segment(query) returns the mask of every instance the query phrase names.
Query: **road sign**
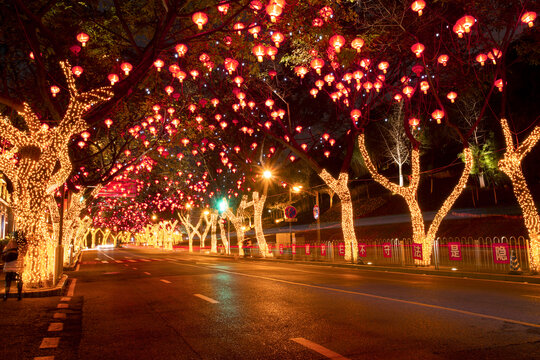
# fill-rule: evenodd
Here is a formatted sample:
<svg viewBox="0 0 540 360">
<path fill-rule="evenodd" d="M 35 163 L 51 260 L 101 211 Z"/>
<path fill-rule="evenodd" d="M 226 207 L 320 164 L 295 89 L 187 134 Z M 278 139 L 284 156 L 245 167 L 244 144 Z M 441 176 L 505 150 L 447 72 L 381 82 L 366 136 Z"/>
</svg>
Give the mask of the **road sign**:
<svg viewBox="0 0 540 360">
<path fill-rule="evenodd" d="M 313 208 L 313 215 L 314 219 L 318 219 L 320 214 L 320 209 L 318 205 L 315 205 Z"/>
<path fill-rule="evenodd" d="M 285 209 L 285 217 L 291 219 L 296 217 L 297 213 L 297 211 L 295 207 L 293 206 L 287 206 Z"/>
</svg>

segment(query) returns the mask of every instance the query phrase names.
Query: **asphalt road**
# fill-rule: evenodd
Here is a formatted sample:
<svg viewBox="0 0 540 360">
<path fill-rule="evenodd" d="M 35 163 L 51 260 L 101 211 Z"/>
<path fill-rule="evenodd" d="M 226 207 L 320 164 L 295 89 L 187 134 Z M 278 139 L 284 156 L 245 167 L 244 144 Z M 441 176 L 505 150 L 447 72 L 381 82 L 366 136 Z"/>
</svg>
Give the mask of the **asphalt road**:
<svg viewBox="0 0 540 360">
<path fill-rule="evenodd" d="M 320 266 L 264 262 L 247 259 L 237 260 L 167 252 L 151 249 L 121 249 L 117 250 L 85 252 L 79 269 L 69 274 L 74 281 L 65 297 L 5 302 L 2 312 L 10 307 L 22 313 L 25 306 L 42 309 L 27 338 L 25 356 L 32 359 L 38 356 L 53 356 L 58 359 L 421 359 L 540 359 L 540 289 L 538 285 L 337 268 Z M 57 338 L 57 347 L 39 349 L 44 337 Z M 50 323 L 60 323 L 61 330 L 50 330 Z M 4 347 L 4 354 L 16 354 Z"/>
</svg>

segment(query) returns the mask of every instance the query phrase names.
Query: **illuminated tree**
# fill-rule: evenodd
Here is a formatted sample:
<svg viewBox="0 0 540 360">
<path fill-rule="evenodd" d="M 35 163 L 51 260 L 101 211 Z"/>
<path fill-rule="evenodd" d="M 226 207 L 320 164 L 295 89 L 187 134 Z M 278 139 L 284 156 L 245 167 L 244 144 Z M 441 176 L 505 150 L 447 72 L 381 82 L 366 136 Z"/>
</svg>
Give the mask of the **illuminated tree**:
<svg viewBox="0 0 540 360">
<path fill-rule="evenodd" d="M 43 125 L 28 103 L 19 106 L 18 113 L 24 120 L 27 130 L 23 131 L 13 126 L 7 117 L 0 117 L 0 136 L 14 146 L 3 155 L 0 161 L 0 170 L 4 172 L 14 184 L 13 207 L 17 227 L 26 234 L 29 241 L 24 276 L 26 283 L 32 286 L 38 286 L 51 280 L 53 267 L 52 258 L 52 239 L 47 235 L 45 215 L 48 195 L 66 181 L 72 169 L 68 154 L 69 141 L 72 136 L 85 130 L 88 126 L 82 116 L 90 107 L 106 100 L 113 96 L 109 86 L 81 93 L 77 90 L 70 65 L 62 61 L 61 66 L 65 76 L 70 96 L 70 102 L 61 122 L 54 129 Z"/>
<path fill-rule="evenodd" d="M 236 233 L 236 240 L 238 247 L 239 252 L 239 256 L 243 256 L 244 254 L 243 246 L 245 230 L 245 226 L 244 221 L 246 208 L 248 207 L 247 195 L 244 195 L 241 200 L 236 210 L 236 214 L 232 212 L 230 208 L 225 211 L 223 215 L 232 223 L 235 229 Z"/>
</svg>

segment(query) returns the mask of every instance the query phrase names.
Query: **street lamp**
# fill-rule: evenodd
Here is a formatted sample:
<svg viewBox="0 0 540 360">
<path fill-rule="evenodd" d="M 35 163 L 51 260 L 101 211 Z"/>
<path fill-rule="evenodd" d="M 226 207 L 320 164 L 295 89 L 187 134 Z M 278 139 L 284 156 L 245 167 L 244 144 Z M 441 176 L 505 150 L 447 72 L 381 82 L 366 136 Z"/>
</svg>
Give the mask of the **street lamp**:
<svg viewBox="0 0 540 360">
<path fill-rule="evenodd" d="M 263 176 L 265 179 L 269 179 L 273 177 L 271 176 L 273 176 L 271 171 L 269 170 L 264 170 L 263 175 Z"/>
</svg>

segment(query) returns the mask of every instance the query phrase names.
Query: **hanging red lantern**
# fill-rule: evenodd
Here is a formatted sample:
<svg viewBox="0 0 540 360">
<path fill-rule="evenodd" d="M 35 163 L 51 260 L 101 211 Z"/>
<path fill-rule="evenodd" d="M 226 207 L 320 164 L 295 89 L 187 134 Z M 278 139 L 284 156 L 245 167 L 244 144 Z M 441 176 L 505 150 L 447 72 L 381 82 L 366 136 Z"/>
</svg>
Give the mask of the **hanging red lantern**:
<svg viewBox="0 0 540 360">
<path fill-rule="evenodd" d="M 438 57 L 438 63 L 443 64 L 441 65 L 446 66 L 449 59 L 449 56 L 445 54 L 443 54 Z"/>
<path fill-rule="evenodd" d="M 188 47 L 184 44 L 177 44 L 175 47 L 175 51 L 176 51 L 179 57 L 183 57 L 187 52 L 188 51 Z"/>
<path fill-rule="evenodd" d="M 57 97 L 55 96 L 60 92 L 60 88 L 57 86 L 54 85 L 50 87 L 50 91 L 51 91 L 53 97 Z"/>
<path fill-rule="evenodd" d="M 425 46 L 424 45 L 420 43 L 417 43 L 411 46 L 411 51 L 419 58 L 423 52 L 425 48 Z"/>
<path fill-rule="evenodd" d="M 162 70 L 161 69 L 164 65 L 164 61 L 160 59 L 156 59 L 154 62 L 154 65 L 158 72 Z"/>
<path fill-rule="evenodd" d="M 258 34 L 261 30 L 261 27 L 259 26 L 254 25 L 256 24 L 251 24 L 248 29 L 248 32 L 256 39 L 258 38 Z"/>
<path fill-rule="evenodd" d="M 263 57 L 266 53 L 266 49 L 264 45 L 260 44 L 257 44 L 259 45 L 255 45 L 252 49 L 252 53 L 257 57 L 258 62 L 262 62 L 263 61 Z"/>
<path fill-rule="evenodd" d="M 362 48 L 364 45 L 364 40 L 360 38 L 354 38 L 351 43 L 351 47 L 357 51 L 357 53 L 360 53 Z"/>
<path fill-rule="evenodd" d="M 78 34 L 76 38 L 80 42 L 82 47 L 85 47 L 87 42 L 89 41 L 89 35 L 83 32 L 82 32 Z"/>
<path fill-rule="evenodd" d="M 112 119 L 109 118 L 105 120 L 104 123 L 106 124 L 107 128 L 111 128 L 110 127 L 113 123 Z"/>
<path fill-rule="evenodd" d="M 279 32 L 274 32 L 271 37 L 272 40 L 277 48 L 279 48 L 280 44 L 284 41 L 285 38 L 283 34 Z"/>
<path fill-rule="evenodd" d="M 321 74 L 321 70 L 324 65 L 324 60 L 317 58 L 311 61 L 310 65 L 319 75 Z"/>
<path fill-rule="evenodd" d="M 476 56 L 475 60 L 481 64 L 481 66 L 484 66 L 485 62 L 487 59 L 488 58 L 486 54 L 481 53 Z"/>
<path fill-rule="evenodd" d="M 521 20 L 524 23 L 528 24 L 529 27 L 533 27 L 534 23 L 535 20 L 537 15 L 536 12 L 532 12 L 532 11 L 530 12 L 526 12 L 522 15 Z"/>
<path fill-rule="evenodd" d="M 423 93 L 426 94 L 430 87 L 428 82 L 426 81 L 422 81 L 420 84 L 420 88 Z"/>
<path fill-rule="evenodd" d="M 277 48 L 273 46 L 268 46 L 266 50 L 266 54 L 273 60 L 275 60 L 275 55 L 277 54 L 278 50 Z"/>
<path fill-rule="evenodd" d="M 378 68 L 383 71 L 384 74 L 388 73 L 387 72 L 388 66 L 389 68 L 389 63 L 385 61 L 379 63 Z"/>
<path fill-rule="evenodd" d="M 444 112 L 442 110 L 436 109 L 436 110 L 432 112 L 431 116 L 436 120 L 437 124 L 440 124 L 441 122 L 441 120 L 444 116 Z"/>
<path fill-rule="evenodd" d="M 420 121 L 419 119 L 415 118 L 410 118 L 409 121 L 409 125 L 413 127 L 414 128 L 419 125 Z"/>
<path fill-rule="evenodd" d="M 165 88 L 165 92 L 170 96 L 174 91 L 174 88 L 173 87 L 169 85 L 170 86 L 166 86 Z"/>
<path fill-rule="evenodd" d="M 207 23 L 208 19 L 208 16 L 203 12 L 195 12 L 192 17 L 192 21 L 196 24 L 199 30 L 202 30 L 203 26 Z"/>
<path fill-rule="evenodd" d="M 83 68 L 80 66 L 76 66 L 72 67 L 72 73 L 77 77 L 79 77 L 83 72 Z"/>
<path fill-rule="evenodd" d="M 308 73 L 308 69 L 306 67 L 302 66 L 296 66 L 294 69 L 294 73 L 295 71 L 296 75 L 303 79 L 306 74 Z"/>
<path fill-rule="evenodd" d="M 281 6 L 279 5 L 274 1 L 267 6 L 266 9 L 267 14 L 270 16 L 271 22 L 276 22 L 278 17 L 281 15 L 283 10 Z"/>
<path fill-rule="evenodd" d="M 310 91 L 310 93 L 315 99 L 319 91 L 317 88 L 313 88 Z"/>
<path fill-rule="evenodd" d="M 356 122 L 361 116 L 361 111 L 357 109 L 353 109 L 350 114 L 351 118 Z"/>
<path fill-rule="evenodd" d="M 133 67 L 130 63 L 126 62 L 125 62 L 121 64 L 121 68 L 124 72 L 125 75 L 128 76 L 130 71 L 131 71 Z"/>
<path fill-rule="evenodd" d="M 339 53 L 341 48 L 345 43 L 345 38 L 342 36 L 337 34 L 337 35 L 332 36 L 329 41 L 330 46 L 332 46 L 337 53 Z"/>
<path fill-rule="evenodd" d="M 454 102 L 457 97 L 457 93 L 455 92 L 449 92 L 447 95 L 447 97 L 453 104 Z"/>
<path fill-rule="evenodd" d="M 426 4 L 425 3 L 423 0 L 417 0 L 412 3 L 411 6 L 412 11 L 417 12 L 419 16 L 421 16 Z"/>
</svg>

